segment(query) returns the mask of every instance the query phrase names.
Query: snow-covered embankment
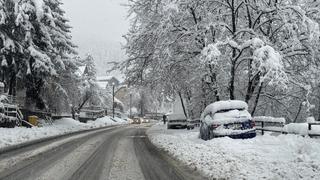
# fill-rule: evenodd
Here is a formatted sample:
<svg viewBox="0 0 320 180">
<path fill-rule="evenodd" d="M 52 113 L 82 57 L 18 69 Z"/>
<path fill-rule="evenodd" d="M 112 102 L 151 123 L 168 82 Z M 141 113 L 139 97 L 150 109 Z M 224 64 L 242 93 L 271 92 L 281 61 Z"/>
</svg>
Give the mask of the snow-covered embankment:
<svg viewBox="0 0 320 180">
<path fill-rule="evenodd" d="M 167 151 L 176 158 L 194 169 L 198 170 L 206 176 L 211 178 L 224 179 L 320 179 L 320 139 L 313 139 L 295 135 L 286 135 L 272 136 L 268 134 L 251 139 L 243 140 L 239 140 L 231 139 L 227 137 L 223 138 L 218 138 L 208 141 L 204 141 L 198 138 L 198 131 L 176 130 L 167 130 L 165 126 L 158 124 L 149 129 L 147 133 L 153 144 Z"/>
<path fill-rule="evenodd" d="M 115 117 L 113 121 L 110 117 L 104 117 L 98 119 L 95 121 L 90 121 L 87 123 L 82 123 L 78 121 L 69 118 L 65 118 L 58 120 L 54 121 L 53 125 L 46 125 L 42 127 L 24 128 L 26 127 L 6 128 L 0 128 L 0 149 L 6 147 L 38 139 L 54 136 L 66 134 L 79 131 L 90 129 L 115 125 L 126 124 L 126 121 Z"/>
</svg>

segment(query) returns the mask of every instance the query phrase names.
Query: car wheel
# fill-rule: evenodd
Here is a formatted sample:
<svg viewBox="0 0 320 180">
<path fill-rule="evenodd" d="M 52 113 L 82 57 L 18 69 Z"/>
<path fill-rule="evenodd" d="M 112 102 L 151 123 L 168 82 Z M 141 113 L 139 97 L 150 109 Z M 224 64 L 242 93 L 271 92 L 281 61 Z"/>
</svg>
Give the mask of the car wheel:
<svg viewBox="0 0 320 180">
<path fill-rule="evenodd" d="M 171 126 L 167 125 L 167 129 L 171 129 Z"/>
</svg>

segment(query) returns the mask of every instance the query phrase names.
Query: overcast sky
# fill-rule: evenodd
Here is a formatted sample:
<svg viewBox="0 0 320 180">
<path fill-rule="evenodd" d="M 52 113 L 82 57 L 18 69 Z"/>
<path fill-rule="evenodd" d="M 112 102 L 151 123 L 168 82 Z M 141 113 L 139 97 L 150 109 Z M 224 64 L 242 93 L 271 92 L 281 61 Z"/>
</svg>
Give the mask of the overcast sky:
<svg viewBox="0 0 320 180">
<path fill-rule="evenodd" d="M 95 40 L 120 42 L 123 38 L 121 36 L 127 32 L 128 28 L 128 22 L 126 18 L 127 14 L 126 8 L 120 5 L 124 2 L 125 4 L 126 0 L 63 0 L 64 6 L 66 13 L 67 18 L 70 20 L 70 24 L 74 27 L 73 32 L 74 40 L 77 41 L 85 39 Z"/>
<path fill-rule="evenodd" d="M 92 54 L 95 58 L 98 69 L 98 73 L 103 75 L 105 71 L 106 61 L 114 61 L 123 59 L 123 51 L 121 48 L 120 43 L 124 43 L 123 35 L 127 33 L 129 26 L 129 20 L 127 20 L 127 9 L 121 5 L 127 2 L 127 0 L 61 0 L 64 4 L 63 7 L 66 12 L 66 16 L 70 21 L 70 25 L 73 27 L 72 32 L 73 40 L 79 47 L 79 54 L 82 56 L 88 53 Z"/>
</svg>

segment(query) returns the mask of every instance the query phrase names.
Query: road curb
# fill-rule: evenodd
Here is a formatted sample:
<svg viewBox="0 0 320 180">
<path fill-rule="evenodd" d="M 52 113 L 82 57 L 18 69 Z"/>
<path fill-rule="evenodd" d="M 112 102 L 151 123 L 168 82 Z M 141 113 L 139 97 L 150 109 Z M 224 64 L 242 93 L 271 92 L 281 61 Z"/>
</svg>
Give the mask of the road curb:
<svg viewBox="0 0 320 180">
<path fill-rule="evenodd" d="M 108 126 L 96 128 L 88 129 L 77 131 L 72 132 L 64 134 L 51 136 L 43 138 L 33 140 L 29 141 L 28 141 L 14 145 L 9 146 L 2 148 L 0 148 L 0 155 L 8 152 L 16 150 L 22 148 L 34 145 L 39 144 L 46 141 L 54 140 L 60 138 L 76 135 L 84 133 L 98 130 L 113 127 L 120 127 L 124 125 L 110 125 L 112 126 Z"/>
</svg>

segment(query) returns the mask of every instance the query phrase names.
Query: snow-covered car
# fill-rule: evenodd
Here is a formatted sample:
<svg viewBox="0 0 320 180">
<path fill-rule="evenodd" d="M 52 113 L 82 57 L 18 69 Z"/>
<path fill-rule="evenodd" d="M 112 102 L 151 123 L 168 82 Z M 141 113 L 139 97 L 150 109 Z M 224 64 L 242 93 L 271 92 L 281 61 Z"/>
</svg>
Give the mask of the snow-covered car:
<svg viewBox="0 0 320 180">
<path fill-rule="evenodd" d="M 227 136 L 231 138 L 239 139 L 252 138 L 256 136 L 255 122 L 253 121 L 251 116 L 248 110 L 248 106 L 246 102 L 235 100 L 230 100 L 228 101 L 219 101 L 212 104 L 206 107 L 201 116 L 200 134 L 200 138 L 204 140 L 208 140 L 217 137 L 222 137 Z"/>
<path fill-rule="evenodd" d="M 167 129 L 178 128 L 186 128 L 187 126 L 187 119 L 184 114 L 168 114 L 167 117 Z"/>
</svg>

